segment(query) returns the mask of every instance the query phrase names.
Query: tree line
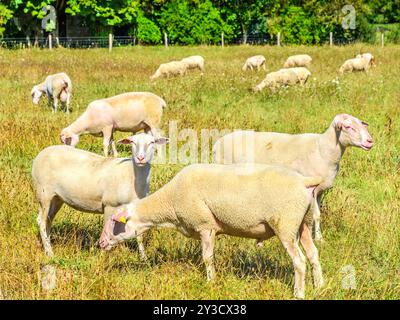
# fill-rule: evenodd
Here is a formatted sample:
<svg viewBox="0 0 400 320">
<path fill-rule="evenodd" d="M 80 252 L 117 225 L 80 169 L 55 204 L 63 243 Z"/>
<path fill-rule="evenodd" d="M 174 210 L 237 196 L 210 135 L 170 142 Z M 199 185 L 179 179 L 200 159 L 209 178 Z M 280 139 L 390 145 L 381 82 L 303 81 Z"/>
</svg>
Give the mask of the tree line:
<svg viewBox="0 0 400 320">
<path fill-rule="evenodd" d="M 227 43 L 240 39 L 245 43 L 249 37 L 275 37 L 280 31 L 282 42 L 290 44 L 318 44 L 327 41 L 330 32 L 334 33 L 336 38 L 371 42 L 375 40 L 377 30 L 389 32 L 390 36 L 389 41 L 400 42 L 400 0 L 252 0 L 111 0 L 0 0 L 0 37 L 41 36 L 49 32 L 57 32 L 61 37 L 66 35 L 66 17 L 77 17 L 81 28 L 88 30 L 92 36 L 106 35 L 110 32 L 119 35 L 128 35 L 136 38 L 140 44 L 160 44 L 163 40 L 163 33 L 167 32 L 170 42 L 177 44 L 189 45 L 200 44 L 215 44 L 220 42 L 222 32 Z M 57 17 L 56 23 L 48 17 L 54 13 Z M 43 19 L 45 19 L 45 28 L 43 29 Z M 47 6 L 52 6 L 51 11 Z"/>
</svg>

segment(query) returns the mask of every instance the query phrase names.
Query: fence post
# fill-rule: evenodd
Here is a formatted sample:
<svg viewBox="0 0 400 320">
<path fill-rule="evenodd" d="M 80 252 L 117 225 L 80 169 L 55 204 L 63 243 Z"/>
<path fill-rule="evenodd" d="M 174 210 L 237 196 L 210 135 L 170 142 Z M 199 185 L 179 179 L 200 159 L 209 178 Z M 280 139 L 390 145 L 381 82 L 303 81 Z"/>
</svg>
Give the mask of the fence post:
<svg viewBox="0 0 400 320">
<path fill-rule="evenodd" d="M 221 35 L 221 46 L 224 47 L 224 32 L 222 32 Z"/>
<path fill-rule="evenodd" d="M 384 33 L 382 30 L 381 37 L 381 43 L 383 49 L 384 46 Z"/>
<path fill-rule="evenodd" d="M 168 37 L 166 32 L 164 32 L 164 40 L 165 48 L 168 48 Z"/>
<path fill-rule="evenodd" d="M 330 45 L 332 48 L 333 44 L 333 34 L 331 31 L 329 34 L 329 39 Z"/>
<path fill-rule="evenodd" d="M 59 37 L 56 37 L 56 43 L 57 47 L 60 47 Z"/>
<path fill-rule="evenodd" d="M 26 39 L 28 48 L 32 47 L 31 46 L 30 37 L 28 36 L 26 36 Z"/>
<path fill-rule="evenodd" d="M 109 52 L 113 51 L 112 50 L 113 44 L 113 37 L 112 33 L 109 33 Z"/>
<path fill-rule="evenodd" d="M 277 46 L 280 47 L 281 46 L 280 41 L 280 32 L 278 32 L 277 39 Z"/>
<path fill-rule="evenodd" d="M 50 33 L 48 36 L 49 45 L 49 49 L 52 50 L 52 36 Z"/>
</svg>

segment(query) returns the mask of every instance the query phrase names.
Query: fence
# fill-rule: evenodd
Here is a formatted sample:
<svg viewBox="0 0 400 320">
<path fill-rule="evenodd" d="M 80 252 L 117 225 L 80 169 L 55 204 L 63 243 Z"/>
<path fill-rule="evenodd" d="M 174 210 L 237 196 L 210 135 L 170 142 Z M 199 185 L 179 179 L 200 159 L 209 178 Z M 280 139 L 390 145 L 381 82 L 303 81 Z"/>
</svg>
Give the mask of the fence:
<svg viewBox="0 0 400 320">
<path fill-rule="evenodd" d="M 28 48 L 32 47 L 43 48 L 61 47 L 70 48 L 107 48 L 111 51 L 113 47 L 132 45 L 137 45 L 136 37 L 122 36 L 114 36 L 110 35 L 106 37 L 56 37 L 52 38 L 48 37 L 43 37 L 32 39 L 28 38 L 6 38 L 0 39 L 0 47 L 12 49 Z M 284 38 L 281 40 L 279 32 L 277 36 L 264 35 L 249 35 L 246 37 L 241 37 L 228 42 L 224 39 L 224 35 L 222 32 L 220 45 L 224 47 L 224 44 L 234 44 L 238 45 L 242 44 L 259 45 L 285 45 Z M 340 45 L 344 45 L 353 43 L 357 40 L 353 39 L 334 37 L 332 33 L 331 33 L 329 37 L 320 41 L 321 44 Z M 171 44 L 166 33 L 164 35 L 164 44 L 166 48 Z M 383 47 L 385 42 L 384 33 L 381 34 L 381 43 Z"/>
</svg>

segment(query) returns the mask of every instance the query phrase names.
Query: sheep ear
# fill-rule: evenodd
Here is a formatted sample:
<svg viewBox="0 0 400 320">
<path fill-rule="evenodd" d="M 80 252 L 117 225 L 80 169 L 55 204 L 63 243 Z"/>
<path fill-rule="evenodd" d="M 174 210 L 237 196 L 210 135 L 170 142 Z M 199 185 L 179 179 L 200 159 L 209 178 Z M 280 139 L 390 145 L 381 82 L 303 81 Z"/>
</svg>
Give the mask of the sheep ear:
<svg viewBox="0 0 400 320">
<path fill-rule="evenodd" d="M 123 139 L 122 139 L 117 142 L 120 144 L 131 144 L 135 142 L 133 140 L 132 137 L 128 137 Z"/>
<path fill-rule="evenodd" d="M 162 144 L 160 145 L 164 144 L 167 144 L 169 141 L 169 139 L 164 137 L 160 137 L 160 138 L 155 139 L 155 143 L 158 144 Z"/>
</svg>

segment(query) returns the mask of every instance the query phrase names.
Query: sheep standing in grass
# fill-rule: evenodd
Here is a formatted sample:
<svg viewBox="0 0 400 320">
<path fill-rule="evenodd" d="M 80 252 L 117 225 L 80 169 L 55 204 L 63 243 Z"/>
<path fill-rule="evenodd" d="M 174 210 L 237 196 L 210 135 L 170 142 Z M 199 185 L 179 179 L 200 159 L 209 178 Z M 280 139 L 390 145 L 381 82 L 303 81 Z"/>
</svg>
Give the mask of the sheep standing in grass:
<svg viewBox="0 0 400 320">
<path fill-rule="evenodd" d="M 150 77 L 150 80 L 153 81 L 160 77 L 164 77 L 175 76 L 180 75 L 181 76 L 186 74 L 188 68 L 188 64 L 184 62 L 180 61 L 172 61 L 172 62 L 161 64 L 154 74 Z"/>
<path fill-rule="evenodd" d="M 72 83 L 70 77 L 65 73 L 57 73 L 46 77 L 45 81 L 39 84 L 34 86 L 31 91 L 32 101 L 34 104 L 38 104 L 40 99 L 43 94 L 46 94 L 50 105 L 51 104 L 53 113 L 57 112 L 58 101 L 61 101 L 63 109 L 68 113 L 72 90 Z"/>
<path fill-rule="evenodd" d="M 295 67 L 297 68 L 293 68 L 281 69 L 282 70 L 290 70 L 296 73 L 297 76 L 300 84 L 303 85 L 307 82 L 308 79 L 311 75 L 311 73 L 307 68 L 303 67 Z"/>
<path fill-rule="evenodd" d="M 135 133 L 143 129 L 147 132 L 151 132 L 156 137 L 158 137 L 158 130 L 166 103 L 163 99 L 156 95 L 148 92 L 131 92 L 104 99 L 97 100 L 90 103 L 84 113 L 70 125 L 62 130 L 60 137 L 63 143 L 75 147 L 79 141 L 80 134 L 90 134 L 103 137 L 103 151 L 105 156 L 108 156 L 110 142 L 112 147 L 113 155 L 118 156 L 113 136 L 115 131 L 130 132 Z"/>
<path fill-rule="evenodd" d="M 355 58 L 346 60 L 340 68 L 339 71 L 340 74 L 344 74 L 346 72 L 364 71 L 367 72 L 369 71 L 371 65 L 370 60 L 368 57 L 358 57 L 360 58 Z"/>
<path fill-rule="evenodd" d="M 293 85 L 300 82 L 298 81 L 300 81 L 298 76 L 297 73 L 290 69 L 281 69 L 281 70 L 274 72 L 268 73 L 265 79 L 253 89 L 256 92 L 260 91 L 266 87 L 270 89 L 272 93 L 273 92 L 278 88 L 284 86 L 288 86 Z"/>
<path fill-rule="evenodd" d="M 374 56 L 370 53 L 366 53 L 362 54 L 359 54 L 355 57 L 358 58 L 364 58 L 368 60 L 369 60 L 370 67 L 373 66 L 375 67 L 376 65 L 376 61 Z"/>
<path fill-rule="evenodd" d="M 204 59 L 202 56 L 198 56 L 198 55 L 196 56 L 192 56 L 185 58 L 184 57 L 181 61 L 187 65 L 187 69 L 198 69 L 203 73 L 205 70 L 204 63 L 205 65 Z"/>
<path fill-rule="evenodd" d="M 262 55 L 258 55 L 248 58 L 242 68 L 243 71 L 245 71 L 248 69 L 252 70 L 256 67 L 258 72 L 262 66 L 263 70 L 266 70 L 266 68 L 265 64 L 266 60 L 264 56 Z"/>
<path fill-rule="evenodd" d="M 368 151 L 373 147 L 373 141 L 368 131 L 368 124 L 348 114 L 340 114 L 335 117 L 327 130 L 321 134 L 290 134 L 270 132 L 237 131 L 218 139 L 213 148 L 213 159 L 215 163 L 227 164 L 243 162 L 249 162 L 284 165 L 306 176 L 320 176 L 324 179 L 316 189 L 317 201 L 313 206 L 315 229 L 315 240 L 322 240 L 322 235 L 320 229 L 320 202 L 323 192 L 332 186 L 339 169 L 339 163 L 347 147 L 352 146 L 358 147 Z"/>
<path fill-rule="evenodd" d="M 93 153 L 63 145 L 51 146 L 41 151 L 33 161 L 32 170 L 33 185 L 39 205 L 39 214 L 37 220 L 44 249 L 47 255 L 53 256 L 50 240 L 50 230 L 53 219 L 64 203 L 77 210 L 85 212 L 104 213 L 105 222 L 119 207 L 146 196 L 149 190 L 151 162 L 154 150 L 154 144 L 162 144 L 168 141 L 164 138 L 155 139 L 151 134 L 142 133 L 120 141 L 121 143 L 132 144 L 132 159 L 126 158 L 106 158 Z M 145 251 L 140 237 L 138 241 L 141 256 L 145 259 Z"/>
<path fill-rule="evenodd" d="M 284 68 L 303 67 L 308 67 L 312 61 L 312 59 L 309 55 L 303 54 L 299 55 L 290 56 L 284 64 Z"/>
<path fill-rule="evenodd" d="M 206 266 L 208 281 L 215 278 L 213 255 L 215 236 L 220 234 L 259 239 L 268 239 L 276 235 L 282 243 L 292 260 L 295 272 L 294 294 L 296 298 L 304 298 L 305 290 L 306 260 L 299 246 L 299 239 L 312 266 L 315 287 L 321 287 L 324 283 L 317 249 L 313 243 L 308 223 L 310 219 L 309 209 L 314 199 L 314 190 L 321 181 L 321 177 L 305 177 L 293 171 L 280 167 L 261 165 L 246 166 L 236 165 L 195 164 L 184 168 L 168 183 L 150 196 L 127 206 L 106 223 L 100 241 L 101 247 L 108 250 L 120 242 L 141 235 L 152 227 L 167 227 L 176 229 L 186 236 L 201 240 L 203 260 Z"/>
</svg>

